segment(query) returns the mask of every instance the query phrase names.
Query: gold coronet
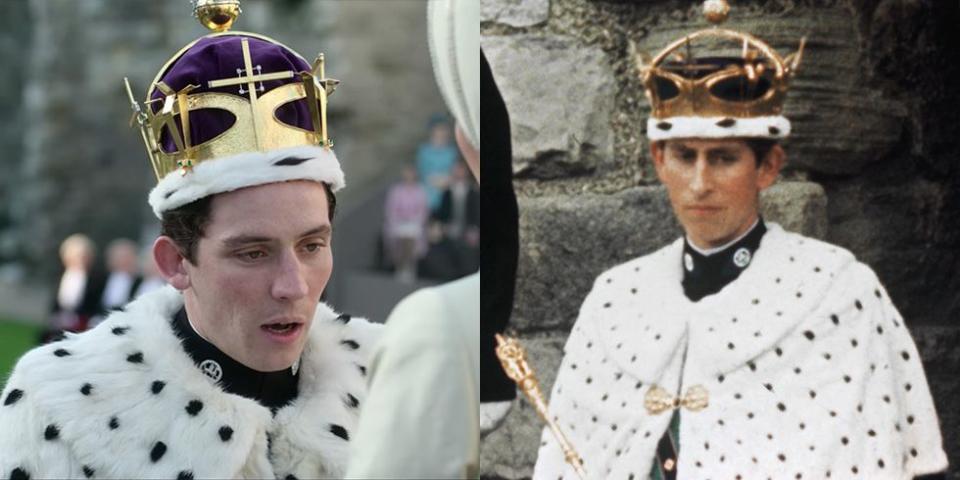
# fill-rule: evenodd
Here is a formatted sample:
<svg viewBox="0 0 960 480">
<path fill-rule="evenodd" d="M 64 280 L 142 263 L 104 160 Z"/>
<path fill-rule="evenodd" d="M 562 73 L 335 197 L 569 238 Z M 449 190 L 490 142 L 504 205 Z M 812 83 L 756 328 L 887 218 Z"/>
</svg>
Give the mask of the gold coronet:
<svg viewBox="0 0 960 480">
<path fill-rule="evenodd" d="M 229 31 L 235 21 L 242 12 L 240 5 L 239 0 L 193 0 L 194 10 L 193 14 L 202 25 L 212 31 L 217 33 Z"/>
<path fill-rule="evenodd" d="M 205 88 L 237 87 L 237 95 L 218 92 L 190 93 L 200 86 L 189 85 L 176 92 L 160 80 L 172 64 L 200 39 L 187 45 L 164 65 L 149 88 L 143 106 L 135 100 L 128 79 L 124 79 L 133 114 L 131 122 L 137 122 L 152 165 L 158 181 L 171 172 L 178 170 L 183 176 L 203 161 L 254 151 L 265 151 L 288 147 L 312 145 L 330 148 L 333 143 L 327 135 L 327 98 L 339 86 L 339 81 L 325 76 L 324 55 L 320 53 L 309 71 L 299 72 L 291 71 L 264 73 L 251 60 L 248 36 L 270 42 L 292 52 L 288 47 L 265 36 L 242 32 L 227 32 L 208 35 L 204 38 L 228 35 L 241 36 L 244 59 L 243 68 L 238 68 L 238 76 L 210 81 Z M 190 112 L 202 109 L 219 109 L 230 113 L 236 118 L 232 126 L 212 139 L 199 144 L 194 143 L 190 137 Z M 277 109 L 283 105 L 306 98 L 310 110 L 312 130 L 307 130 L 283 123 L 276 116 Z M 295 81 L 263 93 L 263 81 L 295 78 Z M 175 152 L 164 152 L 160 143 L 164 129 L 176 145 Z M 150 98 L 157 89 L 164 95 L 159 99 Z M 161 103 L 158 111 L 151 107 L 154 103 Z"/>
<path fill-rule="evenodd" d="M 687 35 L 671 43 L 650 61 L 640 53 L 635 53 L 640 78 L 652 108 L 651 117 L 664 118 L 685 116 L 745 118 L 780 115 L 790 83 L 800 63 L 806 39 L 802 37 L 798 50 L 794 53 L 783 57 L 761 39 L 747 33 L 713 26 Z M 694 40 L 712 40 L 735 42 L 741 51 L 739 64 L 733 62 L 721 68 L 696 64 L 691 51 Z M 731 80 L 744 82 L 748 94 L 758 88 L 766 89 L 755 97 L 745 94 L 746 100 L 734 101 L 717 97 L 712 91 L 720 84 Z M 725 0 L 706 0 L 703 5 L 705 18 L 717 25 L 727 19 L 730 7 Z M 657 81 L 671 83 L 676 90 L 676 94 L 669 98 L 659 98 Z M 707 69 L 717 70 L 701 76 L 694 73 Z"/>
</svg>

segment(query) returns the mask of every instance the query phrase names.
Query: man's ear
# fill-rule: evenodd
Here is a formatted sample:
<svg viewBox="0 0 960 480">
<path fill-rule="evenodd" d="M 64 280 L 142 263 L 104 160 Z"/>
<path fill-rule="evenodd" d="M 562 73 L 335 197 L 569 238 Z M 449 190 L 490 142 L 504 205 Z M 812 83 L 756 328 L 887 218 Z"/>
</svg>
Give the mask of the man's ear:
<svg viewBox="0 0 960 480">
<path fill-rule="evenodd" d="M 786 153 L 779 144 L 775 144 L 768 152 L 758 167 L 758 187 L 760 191 L 767 189 L 775 183 L 786 161 Z"/>
<path fill-rule="evenodd" d="M 190 287 L 190 280 L 185 264 L 187 260 L 181 253 L 180 250 L 171 238 L 166 236 L 160 236 L 155 241 L 153 247 L 153 254 L 155 263 L 160 274 L 169 284 L 178 290 L 183 291 Z"/>
</svg>

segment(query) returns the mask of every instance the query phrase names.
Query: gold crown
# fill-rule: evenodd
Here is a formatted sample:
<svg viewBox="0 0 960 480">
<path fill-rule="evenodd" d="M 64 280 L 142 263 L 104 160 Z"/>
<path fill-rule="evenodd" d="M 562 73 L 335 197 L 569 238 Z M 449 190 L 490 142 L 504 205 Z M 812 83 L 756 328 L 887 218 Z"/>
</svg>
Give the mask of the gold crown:
<svg viewBox="0 0 960 480">
<path fill-rule="evenodd" d="M 714 27 L 692 33 L 671 43 L 649 62 L 641 55 L 637 55 L 640 77 L 652 108 L 651 117 L 658 119 L 676 117 L 723 117 L 746 118 L 780 115 L 790 82 L 801 60 L 806 38 L 801 39 L 799 50 L 783 58 L 765 42 L 750 34 L 718 27 L 727 17 L 729 6 L 724 0 L 706 0 L 704 4 L 704 12 L 708 21 L 714 23 Z M 695 59 L 691 52 L 692 41 L 707 39 L 737 42 L 741 50 L 740 57 L 719 57 Z"/>
<path fill-rule="evenodd" d="M 325 77 L 323 52 L 318 55 L 310 71 L 296 72 L 292 70 L 261 74 L 259 67 L 252 64 L 247 36 L 275 44 L 294 54 L 292 49 L 266 36 L 245 32 L 226 32 L 241 11 L 238 0 L 195 0 L 194 16 L 206 27 L 216 32 L 196 40 L 185 46 L 165 63 L 152 82 L 143 105 L 135 100 L 128 79 L 123 80 L 134 113 L 129 123 L 137 122 L 158 182 L 177 168 L 183 176 L 200 162 L 255 151 L 265 151 L 288 147 L 311 145 L 329 148 L 333 145 L 327 134 L 327 98 L 336 88 L 340 81 Z M 238 76 L 210 81 L 206 87 L 213 88 L 238 85 L 241 96 L 217 92 L 189 93 L 200 86 L 189 85 L 176 92 L 160 80 L 169 67 L 200 40 L 221 36 L 241 36 L 244 69 L 238 69 Z M 190 112 L 202 109 L 219 109 L 231 113 L 235 119 L 233 125 L 210 140 L 197 144 L 191 141 Z M 283 123 L 275 116 L 278 107 L 305 98 L 309 107 L 313 130 L 307 130 Z M 262 81 L 298 79 L 260 95 L 263 89 Z M 175 151 L 167 152 L 160 146 L 164 128 L 175 145 Z M 154 92 L 160 90 L 162 98 L 152 99 Z M 160 103 L 160 109 L 152 108 L 155 103 Z"/>
</svg>

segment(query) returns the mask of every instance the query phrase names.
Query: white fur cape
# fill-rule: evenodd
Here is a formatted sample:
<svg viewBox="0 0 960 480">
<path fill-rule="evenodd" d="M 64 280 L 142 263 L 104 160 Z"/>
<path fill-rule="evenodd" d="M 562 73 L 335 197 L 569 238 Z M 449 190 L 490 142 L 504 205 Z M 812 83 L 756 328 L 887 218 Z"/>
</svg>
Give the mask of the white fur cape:
<svg viewBox="0 0 960 480">
<path fill-rule="evenodd" d="M 670 410 L 655 416 L 646 412 L 643 401 L 650 387 L 657 384 L 672 394 L 700 384 L 709 392 L 709 406 L 698 413 L 681 407 L 677 479 L 730 478 L 819 479 L 907 479 L 947 468 L 937 419 L 919 355 L 902 319 L 873 272 L 841 248 L 785 231 L 771 223 L 751 264 L 734 283 L 694 304 L 684 296 L 681 284 L 682 240 L 601 274 L 584 303 L 565 348 L 565 355 L 550 398 L 551 413 L 584 459 L 589 478 L 644 479 L 650 472 L 658 441 L 669 424 Z M 534 475 L 538 479 L 575 478 L 550 432 L 544 432 Z"/>
<path fill-rule="evenodd" d="M 348 461 L 348 438 L 356 428 L 358 409 L 349 395 L 364 403 L 366 386 L 362 368 L 382 326 L 357 318 L 341 317 L 323 303 L 318 307 L 300 365 L 299 397 L 272 417 L 270 411 L 253 400 L 224 392 L 197 368 L 170 327 L 171 318 L 183 303 L 179 292 L 166 287 L 138 299 L 90 331 L 35 349 L 22 357 L 5 387 L 0 405 L 0 477 L 29 478 L 322 478 L 342 476 Z"/>
</svg>

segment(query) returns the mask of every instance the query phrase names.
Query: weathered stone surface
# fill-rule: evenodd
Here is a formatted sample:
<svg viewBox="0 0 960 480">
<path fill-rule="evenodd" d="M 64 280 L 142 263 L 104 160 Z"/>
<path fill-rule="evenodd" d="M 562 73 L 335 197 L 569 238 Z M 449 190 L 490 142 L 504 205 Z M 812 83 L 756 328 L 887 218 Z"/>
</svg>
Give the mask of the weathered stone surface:
<svg viewBox="0 0 960 480">
<path fill-rule="evenodd" d="M 547 21 L 549 17 L 549 0 L 485 0 L 481 2 L 480 18 L 481 22 L 494 22 L 516 27 L 524 27 L 536 25 Z"/>
<path fill-rule="evenodd" d="M 778 223 L 786 230 L 797 232 L 816 238 L 824 239 L 827 235 L 827 197 L 822 186 L 812 182 L 779 182 L 769 189 L 761 193 L 761 213 L 766 220 Z"/>
<path fill-rule="evenodd" d="M 584 195 L 576 197 L 519 198 L 520 214 L 520 250 L 515 308 L 518 317 L 512 321 L 512 327 L 520 329 L 565 328 L 572 324 L 583 300 L 597 275 L 603 271 L 627 260 L 652 252 L 677 238 L 681 233 L 663 187 L 638 187 L 613 195 Z M 763 213 L 768 221 L 780 223 L 787 229 L 822 238 L 826 226 L 825 199 L 821 186 L 805 182 L 786 182 L 770 188 L 762 197 Z"/>
<path fill-rule="evenodd" d="M 492 432 L 481 441 L 481 475 L 485 477 L 520 478 L 530 477 L 536 458 L 541 430 L 544 425 L 531 405 L 522 394 L 514 402 L 511 410 L 498 429 Z M 566 341 L 567 331 L 557 333 L 524 335 L 519 338 L 527 351 L 528 360 L 535 371 L 545 398 L 549 401 L 549 395 L 563 356 L 563 347 Z"/>
<path fill-rule="evenodd" d="M 525 35 L 505 36 L 486 36 L 481 39 L 482 46 L 496 78 L 510 114 L 516 176 L 546 179 L 589 174 L 598 169 L 602 163 L 612 161 L 612 136 L 610 125 L 613 106 L 613 74 L 603 51 L 596 47 L 584 46 L 571 37 L 555 35 Z"/>
</svg>

